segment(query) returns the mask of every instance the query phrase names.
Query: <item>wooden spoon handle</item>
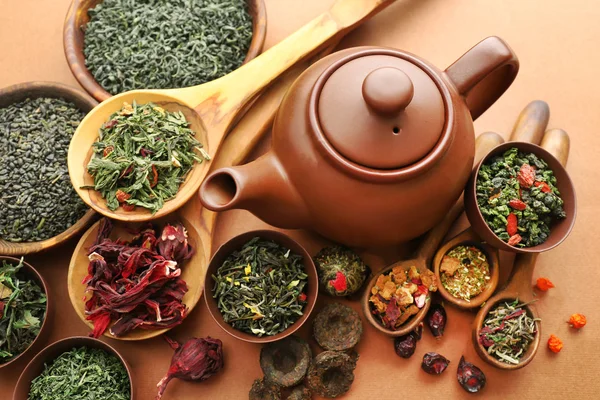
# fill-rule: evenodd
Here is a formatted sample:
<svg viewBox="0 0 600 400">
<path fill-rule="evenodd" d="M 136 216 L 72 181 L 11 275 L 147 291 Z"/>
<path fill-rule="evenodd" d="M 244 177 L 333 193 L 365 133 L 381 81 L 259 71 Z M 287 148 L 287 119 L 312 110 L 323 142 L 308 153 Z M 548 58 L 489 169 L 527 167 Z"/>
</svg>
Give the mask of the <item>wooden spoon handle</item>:
<svg viewBox="0 0 600 400">
<path fill-rule="evenodd" d="M 540 100 L 536 100 L 529 103 L 522 111 L 518 117 L 511 134 L 510 141 L 514 141 L 529 142 L 535 144 L 540 144 L 548 123 L 550 115 L 549 105 L 545 102 Z"/>
<path fill-rule="evenodd" d="M 337 0 L 329 10 L 314 19 L 294 33 L 253 60 L 223 78 L 219 80 L 223 95 L 227 100 L 226 111 L 234 113 L 243 106 L 259 92 L 285 71 L 302 59 L 330 44 L 334 40 L 345 34 L 396 0 Z"/>
<path fill-rule="evenodd" d="M 443 239 L 457 218 L 461 215 L 464 210 L 464 205 L 463 196 L 461 196 L 448 212 L 442 221 L 436 226 L 429 231 L 419 247 L 418 251 L 417 258 L 423 259 L 428 267 L 430 266 L 435 252 Z M 504 142 L 504 139 L 499 134 L 492 132 L 484 132 L 476 138 L 475 165 L 479 162 L 483 156 L 493 148 Z"/>
<path fill-rule="evenodd" d="M 516 255 L 507 290 L 516 290 L 522 297 L 524 293 L 527 301 L 532 289 L 531 286 L 533 274 L 538 253 L 527 253 Z M 566 165 L 570 146 L 570 140 L 568 135 L 563 129 L 552 129 L 547 131 L 544 135 L 541 146 L 559 160 L 563 166 Z"/>
</svg>

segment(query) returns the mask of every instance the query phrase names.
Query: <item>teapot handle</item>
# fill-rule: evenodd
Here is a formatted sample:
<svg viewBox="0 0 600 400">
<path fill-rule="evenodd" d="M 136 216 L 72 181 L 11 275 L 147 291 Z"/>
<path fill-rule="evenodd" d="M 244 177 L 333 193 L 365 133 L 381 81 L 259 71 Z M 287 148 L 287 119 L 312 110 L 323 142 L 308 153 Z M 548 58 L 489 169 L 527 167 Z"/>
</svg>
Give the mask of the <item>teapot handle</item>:
<svg viewBox="0 0 600 400">
<path fill-rule="evenodd" d="M 519 70 L 519 61 L 510 47 L 499 37 L 491 36 L 481 41 L 446 69 L 445 73 L 456 87 L 458 91 L 464 98 L 473 120 L 477 118 L 484 112 L 504 93 L 514 80 Z"/>
</svg>

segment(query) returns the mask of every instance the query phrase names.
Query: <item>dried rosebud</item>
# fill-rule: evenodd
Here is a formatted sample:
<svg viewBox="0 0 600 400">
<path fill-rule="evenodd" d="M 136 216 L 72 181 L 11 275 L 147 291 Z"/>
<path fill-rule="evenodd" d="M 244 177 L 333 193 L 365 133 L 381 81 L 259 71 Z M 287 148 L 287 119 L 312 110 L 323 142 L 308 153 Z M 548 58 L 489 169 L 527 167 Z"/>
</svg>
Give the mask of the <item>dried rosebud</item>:
<svg viewBox="0 0 600 400">
<path fill-rule="evenodd" d="M 441 304 L 433 304 L 429 310 L 427 316 L 427 323 L 434 337 L 438 339 L 442 337 L 444 332 L 445 327 L 447 322 L 447 317 L 446 312 L 444 308 Z"/>
<path fill-rule="evenodd" d="M 182 224 L 179 223 L 175 226 L 168 224 L 164 227 L 161 235 L 156 242 L 158 253 L 169 260 L 173 260 L 179 263 L 190 258 L 193 254 L 192 247 L 189 245 L 187 232 Z"/>
<path fill-rule="evenodd" d="M 457 378 L 459 383 L 467 392 L 474 393 L 478 392 L 484 388 L 486 383 L 486 378 L 483 372 L 476 366 L 464 360 L 464 356 L 462 356 L 458 366 L 457 373 Z"/>
<path fill-rule="evenodd" d="M 167 386 L 171 379 L 176 378 L 184 380 L 201 382 L 209 378 L 218 372 L 223 368 L 223 360 L 222 343 L 219 339 L 205 338 L 193 338 L 189 340 L 182 345 L 165 337 L 167 340 L 176 351 L 172 358 L 170 367 L 166 375 L 156 386 L 159 388 L 156 400 L 160 400 Z"/>
<path fill-rule="evenodd" d="M 427 352 L 423 357 L 421 368 L 427 373 L 433 375 L 438 375 L 444 372 L 449 365 L 450 361 L 443 356 L 437 353 L 433 352 Z"/>
<path fill-rule="evenodd" d="M 411 332 L 411 333 L 401 336 L 394 338 L 394 348 L 397 355 L 403 358 L 407 359 L 411 357 L 414 353 L 416 349 L 417 343 L 417 339 L 415 334 Z"/>
</svg>

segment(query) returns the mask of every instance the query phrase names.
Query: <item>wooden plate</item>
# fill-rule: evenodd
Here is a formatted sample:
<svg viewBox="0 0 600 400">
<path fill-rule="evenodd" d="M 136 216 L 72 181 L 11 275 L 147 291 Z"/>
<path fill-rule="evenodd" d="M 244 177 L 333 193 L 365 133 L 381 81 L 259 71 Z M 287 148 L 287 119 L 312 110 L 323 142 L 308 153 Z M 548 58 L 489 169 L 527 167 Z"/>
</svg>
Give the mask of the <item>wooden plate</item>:
<svg viewBox="0 0 600 400">
<path fill-rule="evenodd" d="M 85 65 L 85 58 L 83 53 L 84 37 L 84 33 L 81 27 L 86 25 L 89 21 L 89 17 L 87 11 L 103 1 L 101 0 L 73 0 L 69 9 L 64 23 L 63 36 L 63 42 L 65 55 L 69 66 L 74 76 L 87 92 L 92 96 L 99 101 L 104 101 L 112 95 L 98 84 L 93 76 Z M 261 53 L 265 41 L 267 24 L 266 13 L 266 8 L 263 0 L 248 0 L 250 12 L 253 19 L 253 34 L 251 43 L 245 59 L 244 64 L 251 60 Z"/>
<path fill-rule="evenodd" d="M 183 264 L 181 278 L 188 284 L 188 291 L 183 298 L 183 302 L 188 308 L 188 315 L 197 304 L 201 297 L 204 288 L 205 266 L 206 268 L 204 251 L 198 231 L 190 221 L 179 214 L 155 221 L 155 224 L 162 228 L 168 222 L 181 222 L 187 230 L 189 242 L 195 251 L 194 255 Z M 100 222 L 98 221 L 83 235 L 74 251 L 69 267 L 68 278 L 68 291 L 71 302 L 79 317 L 92 329 L 93 325 L 90 321 L 86 320 L 84 300 L 86 286 L 82 282 L 87 273 L 89 261 L 87 255 L 88 249 L 93 243 L 97 234 Z M 107 329 L 103 336 L 119 340 L 134 341 L 148 339 L 158 336 L 168 331 L 169 329 L 146 330 L 136 329 L 121 337 L 112 336 Z M 121 223 L 113 220 L 113 231 L 110 238 L 129 238 L 133 236 L 125 230 L 135 228 L 144 224 Z"/>
<path fill-rule="evenodd" d="M 62 84 L 50 82 L 29 82 L 11 86 L 0 90 L 0 107 L 5 107 L 11 104 L 30 98 L 48 97 L 53 98 L 62 98 L 73 103 L 83 111 L 88 112 L 98 104 L 95 100 L 82 91 L 70 87 Z M 11 242 L 0 239 L 0 255 L 22 255 L 40 252 L 60 244 L 68 240 L 79 233 L 90 224 L 96 214 L 93 210 L 89 210 L 82 218 L 65 231 L 54 237 L 42 241 L 34 242 Z"/>
</svg>

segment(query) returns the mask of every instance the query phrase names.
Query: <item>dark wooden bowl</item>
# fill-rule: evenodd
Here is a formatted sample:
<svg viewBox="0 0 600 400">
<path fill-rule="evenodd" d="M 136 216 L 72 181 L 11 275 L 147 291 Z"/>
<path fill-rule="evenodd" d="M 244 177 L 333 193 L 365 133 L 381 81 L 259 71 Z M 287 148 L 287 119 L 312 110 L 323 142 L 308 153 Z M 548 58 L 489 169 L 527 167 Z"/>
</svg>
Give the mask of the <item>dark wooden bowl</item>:
<svg viewBox="0 0 600 400">
<path fill-rule="evenodd" d="M 267 230 L 256 230 L 247 232 L 234 237 L 225 243 L 216 251 L 211 260 L 207 270 L 205 283 L 207 288 L 204 298 L 208 308 L 215 322 L 226 332 L 232 336 L 243 341 L 254 343 L 265 343 L 277 341 L 286 337 L 294 333 L 305 323 L 312 311 L 317 300 L 319 283 L 316 268 L 312 259 L 306 250 L 298 243 L 285 234 L 277 231 Z M 259 337 L 236 329 L 224 321 L 221 313 L 218 308 L 216 299 L 213 296 L 213 287 L 214 281 L 212 276 L 234 250 L 241 248 L 248 241 L 257 236 L 265 239 L 274 241 L 296 253 L 303 257 L 305 271 L 308 277 L 307 303 L 302 316 L 286 330 L 276 335 Z"/>
<path fill-rule="evenodd" d="M 89 17 L 87 11 L 103 1 L 101 0 L 73 0 L 69 9 L 64 23 L 63 36 L 63 42 L 65 55 L 70 68 L 73 74 L 83 88 L 92 96 L 99 101 L 103 101 L 112 96 L 112 95 L 99 85 L 94 78 L 85 65 L 85 59 L 83 51 L 84 41 L 84 33 L 82 29 L 89 21 Z M 251 43 L 245 59 L 244 64 L 248 62 L 260 54 L 265 41 L 267 24 L 266 11 L 264 0 L 247 0 L 253 20 L 253 34 Z"/>
<path fill-rule="evenodd" d="M 488 153 L 475 168 L 465 189 L 465 205 L 466 213 L 473 230 L 478 234 L 481 239 L 492 246 L 505 251 L 516 253 L 540 253 L 551 249 L 563 242 L 572 230 L 575 220 L 577 207 L 574 186 L 564 166 L 551 154 L 540 146 L 526 142 L 507 142 L 496 147 Z M 565 219 L 554 223 L 551 227 L 550 237 L 543 243 L 537 246 L 522 248 L 511 246 L 497 237 L 484 220 L 477 204 L 475 187 L 477 176 L 482 165 L 492 157 L 503 153 L 512 147 L 516 147 L 521 151 L 534 154 L 548 163 L 549 167 L 554 173 L 557 180 L 557 187 L 564 202 L 564 209 L 567 215 Z"/>
<path fill-rule="evenodd" d="M 81 91 L 62 84 L 50 82 L 31 82 L 27 83 L 17 84 L 0 90 L 0 107 L 5 107 L 11 104 L 22 101 L 28 98 L 50 97 L 51 98 L 62 98 L 73 103 L 83 111 L 88 112 L 98 104 L 95 100 L 85 93 Z M 90 209 L 84 216 L 67 230 L 56 236 L 42 241 L 34 242 L 11 242 L 0 239 L 0 255 L 22 255 L 34 253 L 48 249 L 64 242 L 76 235 L 89 225 L 96 215 L 94 211 Z"/>
<path fill-rule="evenodd" d="M 28 400 L 30 388 L 32 380 L 41 374 L 45 368 L 45 364 L 49 363 L 62 354 L 76 347 L 84 347 L 101 349 L 119 358 L 121 362 L 126 368 L 130 383 L 130 399 L 134 399 L 134 384 L 132 380 L 132 374 L 129 366 L 123 357 L 111 346 L 97 339 L 86 337 L 76 337 L 64 338 L 48 346 L 35 356 L 22 372 L 16 385 L 13 395 L 13 400 Z"/>
<path fill-rule="evenodd" d="M 40 332 L 27 349 L 15 357 L 1 365 L 0 363 L 0 369 L 8 366 L 20 358 L 31 352 L 33 350 L 42 346 L 38 345 L 43 342 L 47 337 L 49 333 L 48 322 L 50 313 L 52 309 L 52 301 L 48 291 L 47 286 L 42 276 L 31 265 L 26 262 L 23 262 L 23 266 L 20 271 L 27 278 L 32 280 L 38 284 L 47 297 L 45 317 L 40 328 Z M 3 261 L 7 261 L 13 264 L 18 264 L 21 260 L 11 257 L 0 256 L 0 267 Z"/>
</svg>

